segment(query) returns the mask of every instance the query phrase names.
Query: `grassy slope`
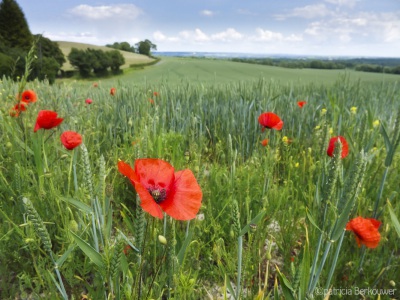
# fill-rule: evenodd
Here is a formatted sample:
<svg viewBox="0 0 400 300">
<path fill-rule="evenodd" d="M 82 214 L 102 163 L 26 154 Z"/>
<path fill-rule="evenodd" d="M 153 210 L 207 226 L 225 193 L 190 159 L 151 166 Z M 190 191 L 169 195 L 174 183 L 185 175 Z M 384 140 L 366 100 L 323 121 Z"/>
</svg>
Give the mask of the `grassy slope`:
<svg viewBox="0 0 400 300">
<path fill-rule="evenodd" d="M 162 57 L 162 59 L 158 64 L 138 70 L 126 70 L 125 75 L 102 80 L 105 83 L 114 84 L 118 81 L 119 82 L 151 83 L 152 85 L 162 83 L 177 84 L 188 81 L 205 83 L 222 83 L 252 81 L 262 78 L 285 84 L 291 84 L 300 85 L 313 83 L 317 85 L 334 83 L 345 74 L 353 80 L 359 80 L 363 82 L 379 82 L 383 81 L 392 82 L 400 80 L 400 76 L 396 75 L 360 72 L 349 70 L 326 70 L 304 69 L 292 69 L 241 63 L 223 60 L 219 60 L 192 58 L 180 58 Z"/>
<path fill-rule="evenodd" d="M 110 51 L 114 49 L 108 47 L 86 44 L 72 42 L 58 41 L 57 42 L 64 55 L 67 56 L 70 52 L 71 48 L 84 49 L 90 48 L 93 49 L 99 49 L 105 51 Z M 123 55 L 125 59 L 125 64 L 121 68 L 128 68 L 132 64 L 138 64 L 147 63 L 153 61 L 153 59 L 146 56 L 135 53 L 128 52 L 124 51 L 120 51 Z M 73 68 L 68 61 L 63 65 L 63 70 L 72 70 Z"/>
</svg>

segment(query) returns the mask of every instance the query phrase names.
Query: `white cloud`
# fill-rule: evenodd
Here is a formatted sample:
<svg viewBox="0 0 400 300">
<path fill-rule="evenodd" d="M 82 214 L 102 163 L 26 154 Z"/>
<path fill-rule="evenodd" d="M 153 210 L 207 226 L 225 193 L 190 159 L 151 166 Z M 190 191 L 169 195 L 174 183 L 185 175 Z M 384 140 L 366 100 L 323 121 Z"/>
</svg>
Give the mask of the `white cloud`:
<svg viewBox="0 0 400 300">
<path fill-rule="evenodd" d="M 261 28 L 256 28 L 256 36 L 254 36 L 250 37 L 250 40 L 260 42 L 276 42 L 289 41 L 293 42 L 298 41 L 302 41 L 303 39 L 301 35 L 292 34 L 288 36 L 286 36 L 283 34 L 279 32 L 269 31 L 271 30 L 265 30 Z"/>
<path fill-rule="evenodd" d="M 366 38 L 370 42 L 374 41 L 380 43 L 400 41 L 400 12 L 386 13 L 374 13 L 360 12 L 355 14 L 350 14 L 346 13 L 338 14 L 333 17 L 311 23 L 305 28 L 304 33 L 316 40 L 323 41 L 329 40 L 333 41 L 336 39 L 341 42 L 347 43 L 351 41 L 361 41 Z"/>
<path fill-rule="evenodd" d="M 331 10 L 327 8 L 325 4 L 316 4 L 314 5 L 309 5 L 302 7 L 294 8 L 292 12 L 289 16 L 304 18 L 308 19 L 324 17 L 331 14 Z"/>
<path fill-rule="evenodd" d="M 203 32 L 199 29 L 197 28 L 193 31 L 187 30 L 179 32 L 179 36 L 187 40 L 192 40 L 196 42 L 205 42 L 210 40 L 210 38 Z"/>
<path fill-rule="evenodd" d="M 177 41 L 180 39 L 177 37 L 169 37 L 165 35 L 160 31 L 157 31 L 153 33 L 153 37 L 156 42 L 166 42 L 170 41 L 171 42 Z"/>
<path fill-rule="evenodd" d="M 325 0 L 325 2 L 339 6 L 341 6 L 354 7 L 356 4 L 358 0 Z"/>
<path fill-rule="evenodd" d="M 121 19 L 125 19 L 131 20 L 136 19 L 139 15 L 143 13 L 141 9 L 136 6 L 132 4 L 102 5 L 104 6 L 93 6 L 82 4 L 71 9 L 70 12 L 73 15 L 81 17 L 92 20 L 117 19 L 115 20 Z"/>
<path fill-rule="evenodd" d="M 216 14 L 214 13 L 216 12 L 214 12 L 210 10 L 203 10 L 199 13 L 204 16 L 210 17 Z"/>
<path fill-rule="evenodd" d="M 230 42 L 230 41 L 243 39 L 244 36 L 233 28 L 228 28 L 227 30 L 214 34 L 211 35 L 211 39 L 217 41 Z"/>
</svg>

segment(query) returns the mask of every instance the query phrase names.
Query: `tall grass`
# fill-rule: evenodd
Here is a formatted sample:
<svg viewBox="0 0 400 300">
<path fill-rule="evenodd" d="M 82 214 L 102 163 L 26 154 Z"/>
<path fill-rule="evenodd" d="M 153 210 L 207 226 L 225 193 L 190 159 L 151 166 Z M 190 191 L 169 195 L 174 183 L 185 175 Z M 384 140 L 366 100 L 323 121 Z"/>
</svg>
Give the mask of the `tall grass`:
<svg viewBox="0 0 400 300">
<path fill-rule="evenodd" d="M 213 84 L 184 80 L 179 84 L 168 84 L 168 80 L 155 84 L 116 84 L 116 96 L 110 95 L 108 85 L 95 87 L 72 82 L 50 85 L 46 82 L 28 82 L 25 87 L 35 91 L 39 99 L 18 118 L 9 117 L 9 113 L 21 84 L 4 77 L 1 81 L 0 152 L 0 299 L 35 297 L 63 299 L 63 288 L 70 299 L 78 299 L 81 295 L 93 299 L 162 299 L 166 297 L 177 299 L 215 299 L 220 296 L 238 299 L 293 299 L 320 298 L 316 290 L 335 288 L 364 288 L 395 289 L 394 284 L 400 285 L 398 276 L 399 254 L 396 217 L 400 214 L 398 203 L 399 185 L 399 152 L 392 149 L 398 140 L 399 87 L 394 83 L 356 83 L 343 74 L 333 85 L 290 85 L 263 78 L 254 81 Z M 131 185 L 116 169 L 118 158 L 131 163 L 142 156 L 166 159 L 178 170 L 188 168 L 193 171 L 203 191 L 203 204 L 197 219 L 188 222 L 154 219 L 143 211 Z M 358 215 L 377 218 L 382 222 L 380 246 L 375 249 L 358 248 L 353 235 L 343 230 L 347 220 Z M 37 112 L 42 109 L 55 110 L 65 120 L 57 129 L 33 132 Z M 350 155 L 336 163 L 326 153 L 328 138 L 339 135 L 346 137 L 350 145 Z M 281 131 L 262 131 L 257 121 L 259 113 L 273 110 L 285 123 Z M 51 238 L 51 247 L 32 227 L 22 199 L 29 199 Z M 73 130 L 82 134 L 85 144 L 71 151 L 64 149 L 58 137 L 63 130 Z M 302 109 L 297 106 L 298 99 L 308 101 Z M 54 262 L 60 275 L 57 280 L 53 276 Z M 265 148 L 260 143 L 265 137 L 270 141 Z M 158 240 L 159 235 L 166 237 L 166 245 Z M 93 104 L 85 104 L 85 98 L 92 98 Z M 391 156 L 390 165 L 385 160 L 389 152 Z M 358 107 L 355 114 L 350 107 Z"/>
</svg>

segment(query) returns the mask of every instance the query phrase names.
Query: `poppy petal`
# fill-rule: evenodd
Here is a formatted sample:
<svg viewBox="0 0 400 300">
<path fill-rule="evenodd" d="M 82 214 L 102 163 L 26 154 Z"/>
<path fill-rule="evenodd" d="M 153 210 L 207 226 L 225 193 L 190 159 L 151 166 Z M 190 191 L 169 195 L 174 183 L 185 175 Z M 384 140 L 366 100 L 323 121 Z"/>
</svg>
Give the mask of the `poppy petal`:
<svg viewBox="0 0 400 300">
<path fill-rule="evenodd" d="M 135 184 L 134 185 L 135 189 L 139 196 L 140 200 L 140 204 L 144 211 L 148 212 L 148 213 L 154 217 L 161 219 L 163 218 L 163 214 L 161 209 L 160 207 L 155 201 L 149 192 L 142 184 L 138 183 L 137 183 Z"/>
<path fill-rule="evenodd" d="M 368 219 L 376 229 L 380 229 L 378 228 L 380 227 L 382 223 L 379 221 L 375 219 L 371 218 Z"/>
<path fill-rule="evenodd" d="M 62 123 L 63 119 L 64 118 L 57 118 L 58 114 L 56 112 L 47 110 L 41 110 L 38 114 L 34 130 L 34 132 L 42 128 L 45 129 L 50 129 L 57 126 Z"/>
<path fill-rule="evenodd" d="M 121 174 L 129 178 L 131 182 L 139 196 L 140 200 L 141 207 L 147 212 L 154 217 L 162 219 L 163 218 L 163 214 L 161 209 L 154 200 L 146 188 L 141 185 L 138 177 L 130 165 L 122 161 L 118 161 L 118 169 Z"/>
<path fill-rule="evenodd" d="M 150 188 L 155 189 L 164 189 L 168 192 L 172 185 L 174 181 L 174 168 L 168 162 L 158 159 L 139 159 L 135 161 L 135 172 L 138 177 L 138 179 L 143 186 L 148 189 Z"/>
<path fill-rule="evenodd" d="M 137 178 L 136 174 L 135 174 L 133 169 L 132 169 L 130 165 L 122 161 L 119 161 L 118 164 L 118 169 L 121 174 L 129 178 L 129 179 L 133 178 Z M 135 180 L 138 181 L 137 179 Z"/>
<path fill-rule="evenodd" d="M 62 133 L 60 137 L 62 143 L 66 149 L 71 150 L 75 148 L 81 144 L 82 142 L 82 137 L 79 133 L 72 131 L 66 131 Z"/>
<path fill-rule="evenodd" d="M 367 219 L 360 217 L 356 217 L 348 222 L 346 226 L 346 230 L 352 230 L 356 236 L 356 240 L 358 245 L 363 244 L 369 248 L 376 248 L 378 245 L 381 237 L 378 228 L 380 225 L 380 221 L 373 219 Z"/>
<path fill-rule="evenodd" d="M 202 196 L 202 192 L 200 186 L 199 186 L 193 173 L 188 169 L 186 169 L 175 173 L 175 180 L 171 194 L 166 197 L 168 198 L 161 202 L 160 205 L 165 212 L 173 218 L 177 220 L 190 220 L 195 218 L 201 206 Z"/>
<path fill-rule="evenodd" d="M 338 141 L 340 141 L 342 145 L 342 150 L 341 157 L 342 159 L 346 157 L 348 155 L 349 151 L 349 147 L 347 142 L 345 138 L 341 136 L 337 136 L 330 139 L 329 144 L 327 150 L 327 155 L 331 157 L 333 157 L 334 154 L 335 144 Z"/>
<path fill-rule="evenodd" d="M 21 100 L 22 101 L 26 103 L 32 103 L 36 102 L 37 98 L 36 93 L 34 91 L 30 90 L 27 90 L 22 93 Z"/>
<path fill-rule="evenodd" d="M 283 122 L 278 115 L 275 114 L 271 112 L 267 112 L 261 114 L 258 119 L 259 122 L 262 126 L 270 129 L 281 130 L 283 126 Z"/>
</svg>

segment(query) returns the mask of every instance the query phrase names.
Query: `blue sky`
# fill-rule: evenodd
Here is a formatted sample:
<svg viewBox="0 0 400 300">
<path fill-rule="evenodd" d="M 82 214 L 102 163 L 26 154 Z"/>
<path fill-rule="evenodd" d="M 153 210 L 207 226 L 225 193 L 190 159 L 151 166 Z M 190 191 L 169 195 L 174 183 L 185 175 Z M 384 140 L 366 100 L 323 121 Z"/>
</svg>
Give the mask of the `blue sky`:
<svg viewBox="0 0 400 300">
<path fill-rule="evenodd" d="M 109 43 L 126 41 L 133 45 L 141 40 L 148 39 L 157 45 L 158 51 L 187 51 L 238 52 L 272 54 L 377 56 L 386 57 L 400 57 L 400 0 L 247 0 L 152 0 L 96 0 L 92 1 L 78 0 L 16 0 L 23 10 L 32 33 L 40 33 L 53 40 L 73 41 L 101 45 Z"/>
</svg>

